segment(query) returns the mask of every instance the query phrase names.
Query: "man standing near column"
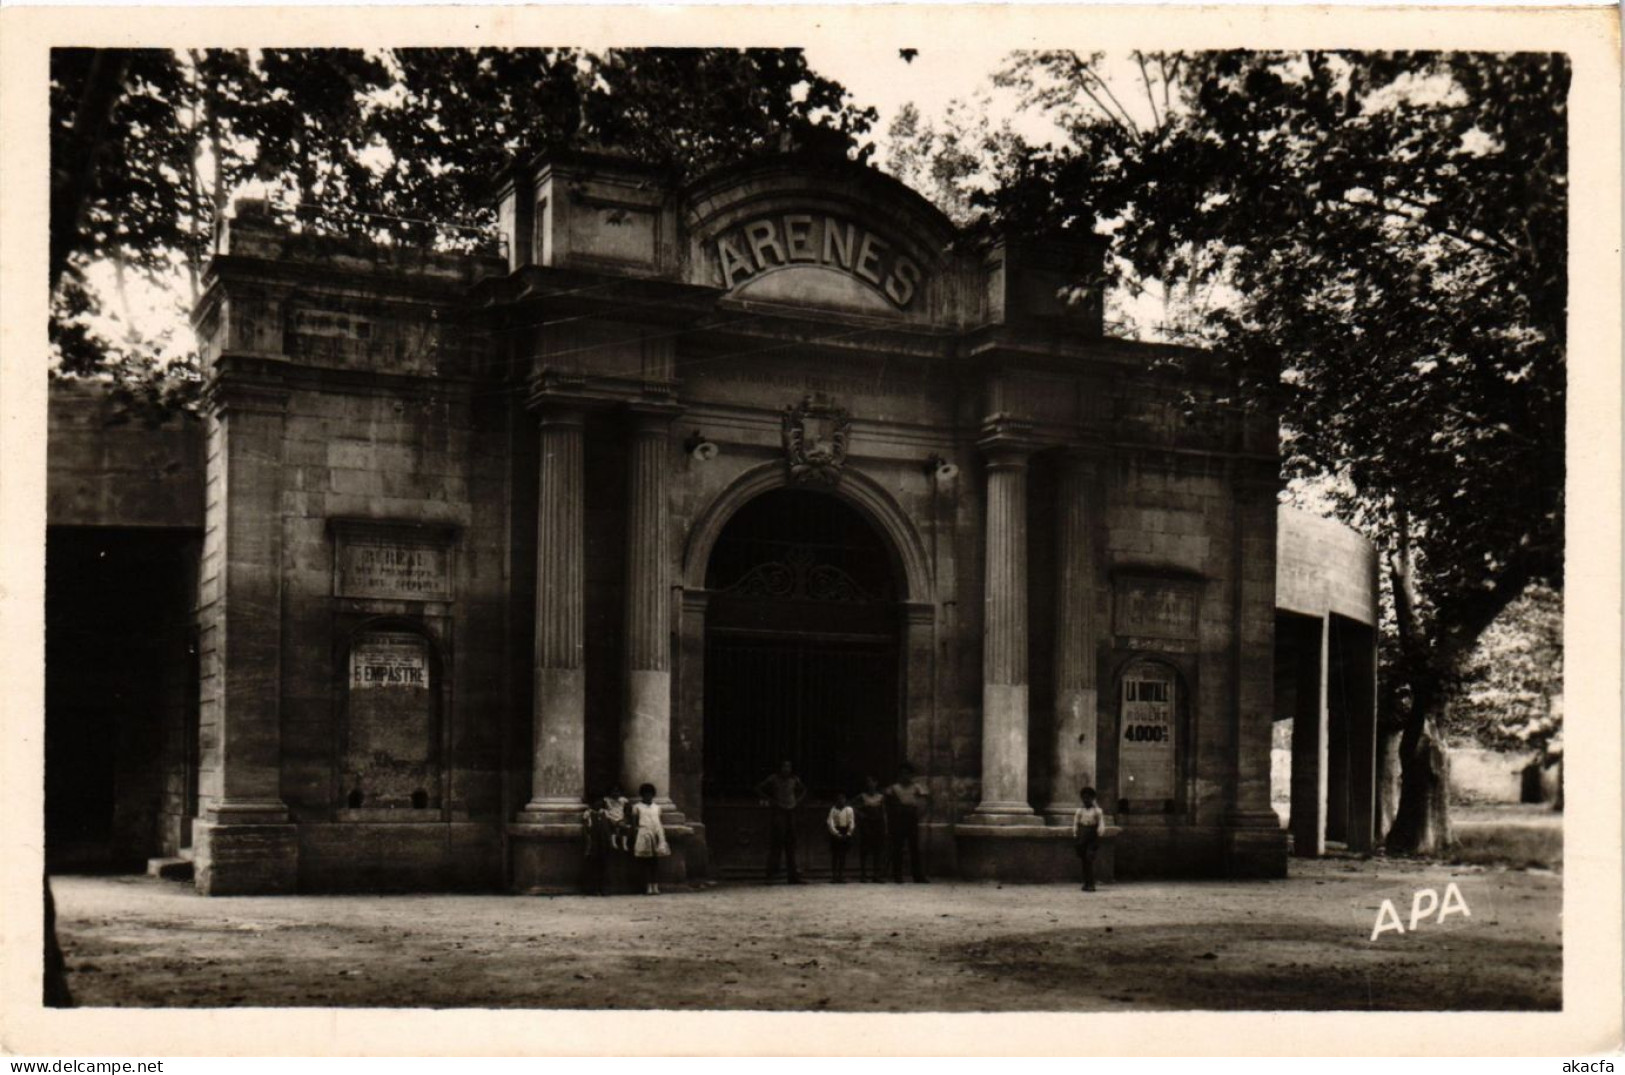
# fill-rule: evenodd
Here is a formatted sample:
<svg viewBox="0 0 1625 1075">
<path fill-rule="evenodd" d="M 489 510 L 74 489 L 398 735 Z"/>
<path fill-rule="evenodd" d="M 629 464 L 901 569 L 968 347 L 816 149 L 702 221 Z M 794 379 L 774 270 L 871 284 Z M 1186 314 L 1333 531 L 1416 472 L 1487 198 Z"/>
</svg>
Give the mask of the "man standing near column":
<svg viewBox="0 0 1625 1075">
<path fill-rule="evenodd" d="M 796 857 L 796 811 L 806 794 L 806 787 L 799 777 L 794 774 L 792 761 L 785 760 L 781 764 L 778 772 L 770 775 L 756 786 L 756 791 L 770 811 L 769 851 L 765 877 L 770 882 L 777 872 L 781 851 L 786 863 L 789 884 L 805 884 L 799 873 Z"/>
<path fill-rule="evenodd" d="M 916 780 L 914 768 L 906 762 L 899 766 L 897 782 L 887 788 L 885 794 L 890 807 L 889 830 L 891 846 L 890 853 L 894 883 L 901 883 L 903 879 L 903 851 L 907 849 L 914 883 L 927 883 L 921 858 L 918 833 L 920 814 L 924 801 L 930 797 L 930 792 Z"/>
</svg>

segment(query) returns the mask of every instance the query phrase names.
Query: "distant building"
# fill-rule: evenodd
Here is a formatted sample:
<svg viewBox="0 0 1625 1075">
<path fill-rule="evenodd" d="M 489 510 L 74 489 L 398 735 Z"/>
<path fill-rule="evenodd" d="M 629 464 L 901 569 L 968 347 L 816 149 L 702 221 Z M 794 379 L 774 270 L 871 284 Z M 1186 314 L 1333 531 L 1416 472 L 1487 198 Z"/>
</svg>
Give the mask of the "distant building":
<svg viewBox="0 0 1625 1075">
<path fill-rule="evenodd" d="M 1351 539 L 1277 518 L 1277 431 L 1273 418 L 1209 403 L 1225 390 L 1212 355 L 1107 337 L 1098 295 L 1066 291 L 1101 268 L 1097 239 L 973 245 L 914 192 L 871 169 L 788 156 L 725 169 L 678 190 L 619 158 L 571 155 L 515 167 L 500 200 L 505 257 L 459 256 L 284 232 L 245 206 L 211 267 L 196 319 L 208 375 L 206 419 L 153 429 L 104 425 L 105 400 L 70 386 L 53 398 L 48 557 L 48 842 L 58 862 L 88 844 L 126 856 L 190 858 L 204 893 L 455 889 L 567 890 L 576 884 L 583 799 L 652 781 L 669 811 L 673 878 L 759 875 L 767 836 L 752 785 L 788 757 L 819 800 L 911 761 L 932 791 L 925 842 L 933 871 L 1012 880 L 1072 877 L 1069 819 L 1084 783 L 1110 808 L 1117 875 L 1282 876 L 1288 841 L 1269 803 L 1272 719 L 1318 714 L 1293 778 L 1316 790 L 1292 825 L 1300 851 L 1371 839 L 1371 566 Z"/>
</svg>

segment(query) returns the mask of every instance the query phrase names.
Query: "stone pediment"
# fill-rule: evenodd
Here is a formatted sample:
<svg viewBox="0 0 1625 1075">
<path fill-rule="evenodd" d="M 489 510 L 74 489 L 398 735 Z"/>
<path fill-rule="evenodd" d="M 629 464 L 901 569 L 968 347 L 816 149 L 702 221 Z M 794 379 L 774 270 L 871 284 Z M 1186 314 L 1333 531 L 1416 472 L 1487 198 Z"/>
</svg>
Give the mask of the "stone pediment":
<svg viewBox="0 0 1625 1075">
<path fill-rule="evenodd" d="M 543 157 L 512 170 L 499 197 L 500 228 L 508 247 L 510 279 L 531 268 L 681 285 L 791 317 L 828 313 L 895 322 L 903 329 L 957 330 L 990 324 L 1046 321 L 1076 335 L 1099 336 L 1101 327 L 1100 296 L 1074 302 L 1080 283 L 1098 279 L 1104 239 L 1060 237 L 1040 242 L 972 242 L 920 194 L 876 169 L 841 159 L 795 154 L 765 157 L 718 169 L 678 188 L 657 168 L 585 153 Z M 604 286 L 573 282 L 565 289 L 587 301 L 607 295 Z"/>
<path fill-rule="evenodd" d="M 776 304 L 827 308 L 920 321 L 952 317 L 944 298 L 955 290 L 950 283 L 963 271 L 953 226 L 917 194 L 877 171 L 848 163 L 788 157 L 723 170 L 704 178 L 686 190 L 687 282 L 720 288 L 735 298 Z"/>
</svg>

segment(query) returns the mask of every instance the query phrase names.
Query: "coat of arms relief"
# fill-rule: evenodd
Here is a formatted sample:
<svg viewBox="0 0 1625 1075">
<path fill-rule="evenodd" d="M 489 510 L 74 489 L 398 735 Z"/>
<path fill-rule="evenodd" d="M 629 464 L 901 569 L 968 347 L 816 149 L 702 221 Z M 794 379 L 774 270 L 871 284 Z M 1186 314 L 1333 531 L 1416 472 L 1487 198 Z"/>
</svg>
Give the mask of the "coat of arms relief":
<svg viewBox="0 0 1625 1075">
<path fill-rule="evenodd" d="M 790 482 L 833 485 L 840 481 L 850 434 L 850 420 L 847 410 L 836 406 L 821 394 L 809 394 L 797 405 L 786 405 L 783 414 L 783 437 Z"/>
</svg>

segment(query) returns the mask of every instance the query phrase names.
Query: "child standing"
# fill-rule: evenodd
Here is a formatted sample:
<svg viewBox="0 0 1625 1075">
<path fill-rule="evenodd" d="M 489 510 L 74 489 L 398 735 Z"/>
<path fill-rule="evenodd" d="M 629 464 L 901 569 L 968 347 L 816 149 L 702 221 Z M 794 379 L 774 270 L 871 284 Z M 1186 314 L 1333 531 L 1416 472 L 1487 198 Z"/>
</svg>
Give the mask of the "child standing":
<svg viewBox="0 0 1625 1075">
<path fill-rule="evenodd" d="M 635 828 L 634 856 L 640 861 L 645 882 L 645 894 L 659 894 L 657 879 L 659 858 L 669 856 L 670 850 L 660 818 L 660 806 L 653 801 L 657 790 L 653 784 L 645 783 L 639 788 L 640 800 L 632 805 L 632 818 Z"/>
<path fill-rule="evenodd" d="M 584 887 L 588 894 L 607 896 L 607 868 L 616 831 L 608 816 L 608 796 L 588 806 L 583 815 L 584 855 Z"/>
<path fill-rule="evenodd" d="M 832 873 L 832 883 L 842 884 L 846 883 L 844 874 L 847 855 L 853 840 L 856 823 L 854 813 L 844 793 L 838 792 L 827 817 Z"/>
<path fill-rule="evenodd" d="M 881 861 L 887 833 L 885 796 L 874 777 L 866 777 L 865 790 L 858 795 L 856 810 L 857 834 L 860 862 L 860 882 L 882 882 Z"/>
<path fill-rule="evenodd" d="M 1083 891 L 1096 892 L 1094 872 L 1094 866 L 1104 820 L 1104 812 L 1096 805 L 1096 791 L 1091 787 L 1085 787 L 1080 790 L 1081 808 L 1075 812 L 1073 824 L 1076 849 L 1082 863 Z"/>
</svg>

